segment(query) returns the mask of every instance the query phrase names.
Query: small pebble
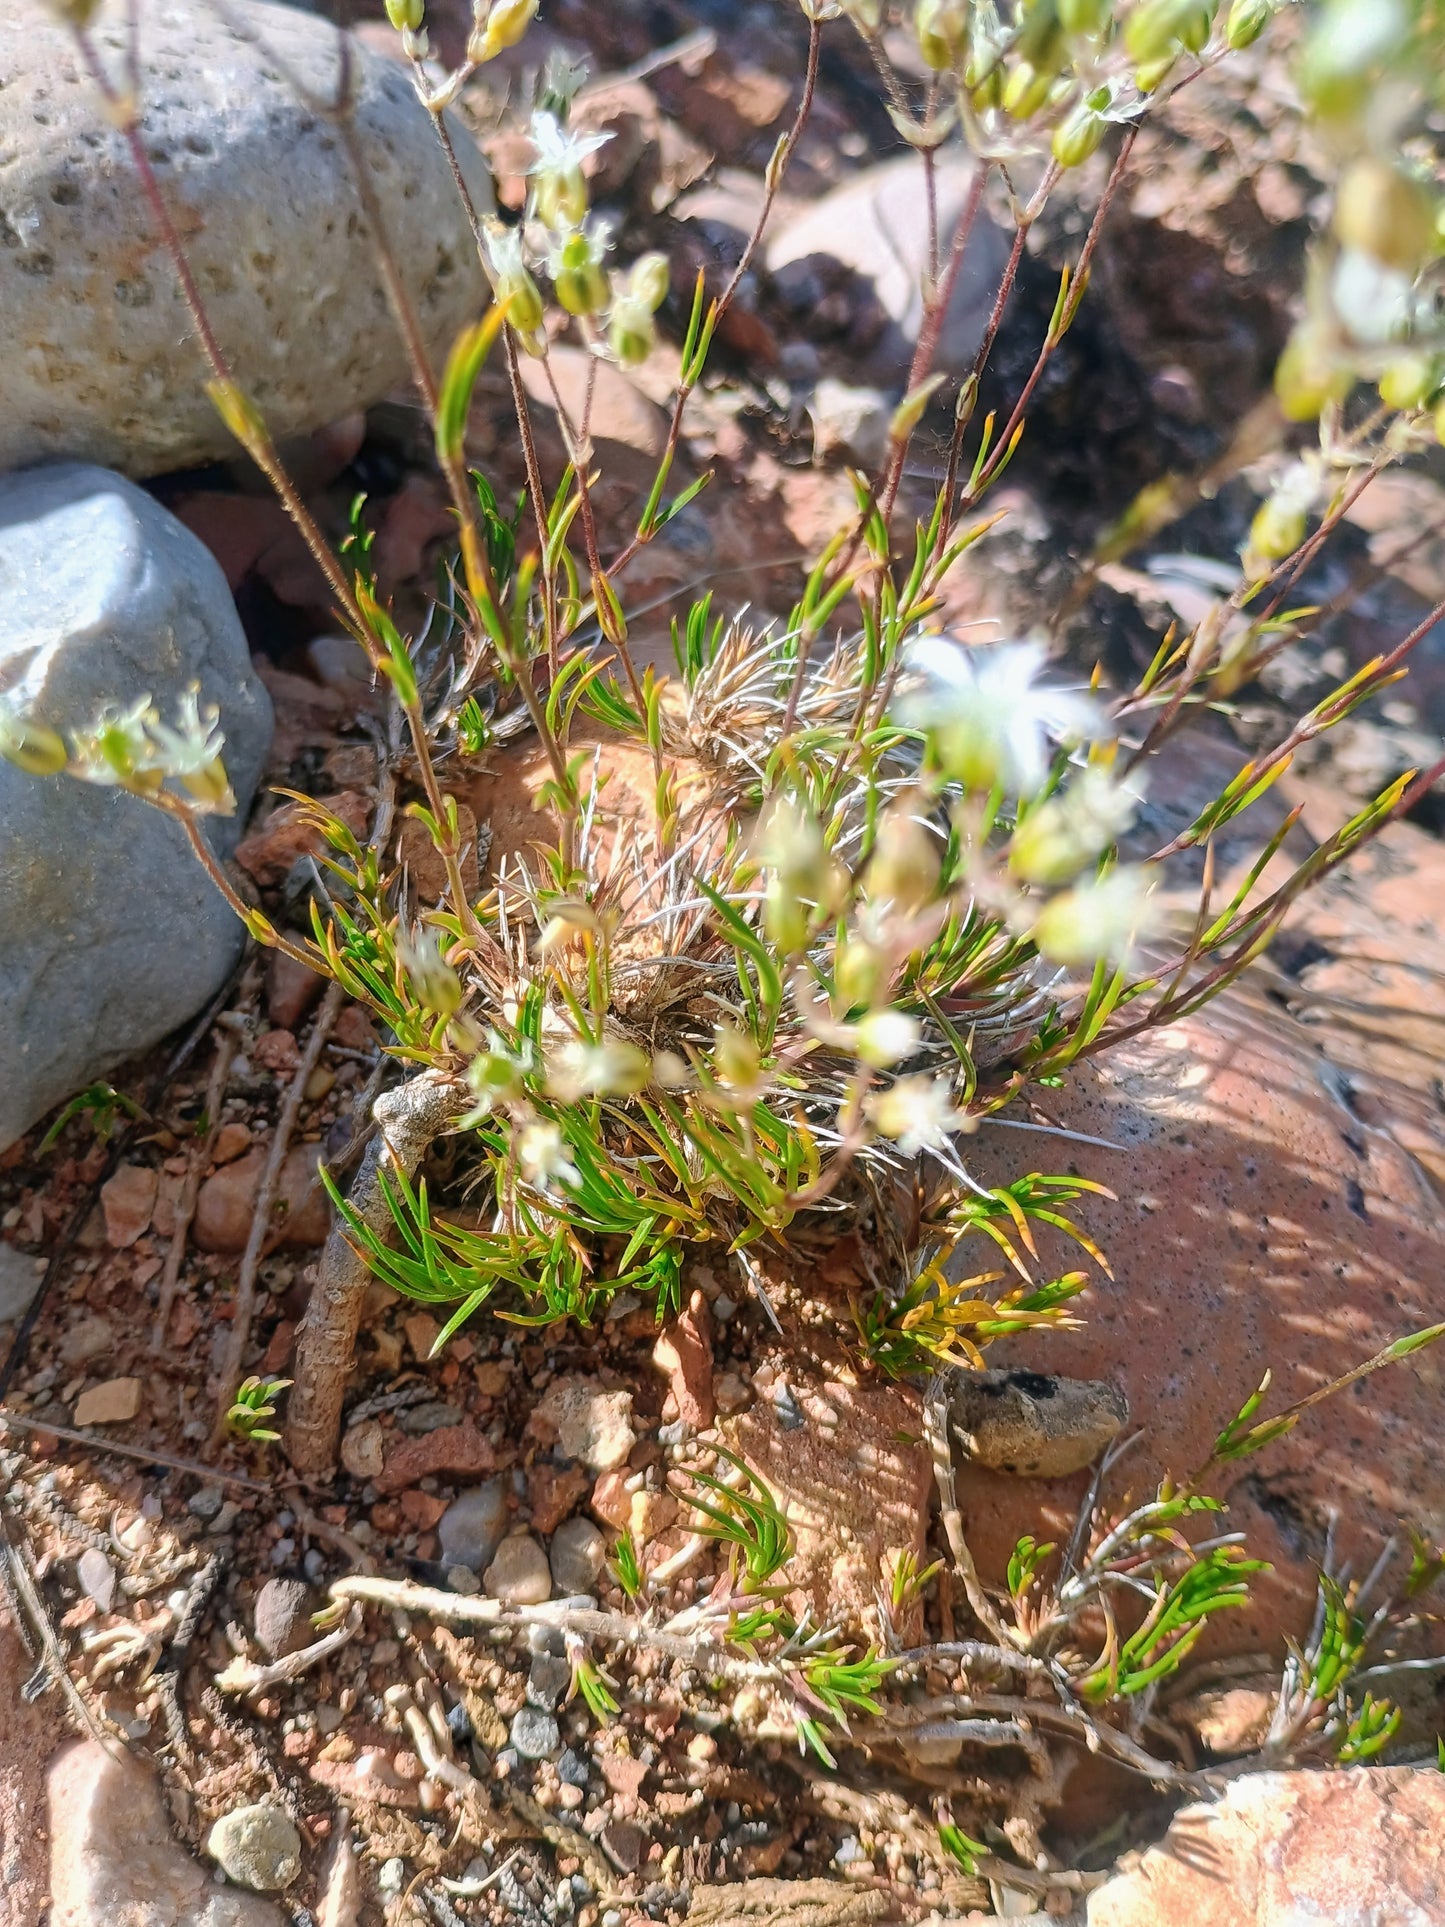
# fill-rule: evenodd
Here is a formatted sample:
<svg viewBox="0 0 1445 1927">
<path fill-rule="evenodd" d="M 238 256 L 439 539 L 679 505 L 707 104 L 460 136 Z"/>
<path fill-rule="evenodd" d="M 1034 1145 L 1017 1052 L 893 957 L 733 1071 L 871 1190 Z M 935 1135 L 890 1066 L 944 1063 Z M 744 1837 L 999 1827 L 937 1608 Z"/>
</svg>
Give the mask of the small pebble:
<svg viewBox="0 0 1445 1927">
<path fill-rule="evenodd" d="M 562 1742 L 557 1720 L 552 1713 L 532 1706 L 524 1706 L 513 1718 L 510 1729 L 510 1742 L 516 1753 L 525 1759 L 538 1760 L 549 1758 L 557 1752 Z"/>
<path fill-rule="evenodd" d="M 484 1587 L 489 1596 L 509 1605 L 540 1604 L 551 1596 L 552 1578 L 546 1554 L 536 1540 L 527 1535 L 518 1535 L 502 1541 L 484 1576 Z"/>
<path fill-rule="evenodd" d="M 240 1511 L 239 1502 L 227 1499 L 207 1527 L 208 1534 L 218 1536 L 230 1532 Z"/>
<path fill-rule="evenodd" d="M 208 1522 L 214 1519 L 220 1511 L 224 1502 L 224 1493 L 220 1486 L 205 1486 L 196 1491 L 188 1501 L 188 1509 L 193 1516 Z"/>
<path fill-rule="evenodd" d="M 582 1788 L 587 1787 L 589 1770 L 587 1761 L 581 1757 L 575 1750 L 569 1747 L 561 1755 L 557 1763 L 558 1774 L 563 1783 Z"/>
<path fill-rule="evenodd" d="M 552 1577 L 559 1592 L 566 1594 L 590 1593 L 594 1590 L 605 1561 L 606 1543 L 601 1531 L 591 1519 L 578 1515 L 563 1522 L 552 1535 L 550 1547 L 550 1565 Z"/>
<path fill-rule="evenodd" d="M 284 1537 L 271 1546 L 270 1563 L 278 1569 L 288 1563 L 294 1555 L 296 1549 L 295 1541 L 288 1537 Z"/>
<path fill-rule="evenodd" d="M 541 1652 L 532 1659 L 526 1689 L 528 1702 L 533 1706 L 554 1713 L 571 1684 L 572 1668 L 565 1658 Z"/>
<path fill-rule="evenodd" d="M 317 1548 L 313 1547 L 308 1549 L 303 1558 L 303 1568 L 307 1577 L 312 1583 L 320 1584 L 325 1574 L 325 1557 Z"/>
<path fill-rule="evenodd" d="M 100 1612 L 109 1613 L 114 1600 L 117 1580 L 114 1567 L 105 1554 L 96 1548 L 91 1547 L 82 1552 L 77 1562 L 77 1576 L 84 1592 L 94 1601 Z"/>
<path fill-rule="evenodd" d="M 449 1708 L 446 1715 L 447 1725 L 453 1741 L 458 1748 L 465 1749 L 470 1743 L 474 1735 L 471 1719 L 464 1704 L 458 1702 Z"/>
<path fill-rule="evenodd" d="M 401 1430 L 411 1436 L 421 1436 L 448 1426 L 459 1425 L 465 1416 L 459 1407 L 440 1401 L 428 1401 L 403 1412 L 398 1421 Z"/>
<path fill-rule="evenodd" d="M 311 1641 L 310 1613 L 315 1609 L 311 1589 L 305 1582 L 293 1579 L 272 1578 L 264 1584 L 257 1595 L 253 1615 L 253 1624 L 257 1641 L 268 1658 L 277 1660 L 304 1647 Z"/>
<path fill-rule="evenodd" d="M 508 1522 L 507 1494 L 504 1479 L 494 1478 L 460 1493 L 443 1515 L 437 1526 L 441 1563 L 447 1567 L 461 1567 L 479 1574 L 490 1564 L 506 1531 Z"/>
<path fill-rule="evenodd" d="M 385 1896 L 392 1897 L 400 1893 L 405 1881 L 405 1865 L 400 1857 L 391 1857 L 383 1863 L 378 1874 L 378 1887 Z"/>
<path fill-rule="evenodd" d="M 224 1814 L 212 1827 L 205 1848 L 233 1882 L 259 1892 L 279 1891 L 293 1882 L 301 1870 L 301 1841 L 296 1827 L 285 1812 L 270 1803 L 259 1803 Z"/>
<path fill-rule="evenodd" d="M 791 1389 L 784 1381 L 780 1381 L 773 1391 L 772 1400 L 780 1427 L 786 1431 L 801 1429 L 806 1425 L 806 1418 Z"/>
</svg>

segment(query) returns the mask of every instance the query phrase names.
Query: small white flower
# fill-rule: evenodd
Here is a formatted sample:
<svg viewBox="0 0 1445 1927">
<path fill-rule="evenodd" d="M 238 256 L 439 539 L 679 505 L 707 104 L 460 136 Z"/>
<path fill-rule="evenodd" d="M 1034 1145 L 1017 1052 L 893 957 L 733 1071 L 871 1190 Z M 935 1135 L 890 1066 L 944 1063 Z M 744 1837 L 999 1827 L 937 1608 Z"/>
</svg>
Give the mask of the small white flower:
<svg viewBox="0 0 1445 1927">
<path fill-rule="evenodd" d="M 868 1013 L 856 1027 L 854 1048 L 860 1060 L 874 1068 L 883 1069 L 910 1056 L 917 1049 L 922 1034 L 920 1025 L 916 1019 L 900 1011 L 885 1008 Z"/>
<path fill-rule="evenodd" d="M 577 1185 L 580 1181 L 580 1173 L 568 1154 L 569 1148 L 560 1130 L 555 1124 L 536 1118 L 517 1132 L 514 1142 L 519 1165 L 524 1179 L 537 1190 L 548 1193 L 558 1185 Z"/>
<path fill-rule="evenodd" d="M 946 1152 L 955 1133 L 970 1128 L 971 1121 L 956 1108 L 951 1088 L 945 1079 L 919 1074 L 898 1079 L 886 1091 L 870 1096 L 865 1106 L 869 1120 L 880 1135 L 894 1140 L 904 1157 L 914 1157 L 925 1151 Z"/>
<path fill-rule="evenodd" d="M 444 959 L 437 930 L 428 928 L 417 928 L 410 937 L 398 935 L 397 952 L 413 991 L 427 1008 L 443 1016 L 453 1016 L 463 1001 L 463 986 L 456 972 Z"/>
<path fill-rule="evenodd" d="M 539 110 L 532 115 L 529 135 L 537 156 L 527 170 L 529 175 L 562 174 L 581 168 L 583 162 L 613 138 L 612 132 L 579 133 L 564 126 L 551 111 Z"/>
<path fill-rule="evenodd" d="M 540 109 L 532 117 L 530 133 L 536 157 L 527 170 L 534 182 L 533 201 L 537 216 L 549 229 L 566 230 L 580 226 L 587 209 L 587 192 L 583 163 L 613 137 L 608 133 L 578 134 L 563 126 L 553 113 Z"/>
<path fill-rule="evenodd" d="M 1049 771 L 1049 741 L 1072 745 L 1108 735 L 1108 724 L 1096 701 L 1084 691 L 1039 682 L 1047 657 L 1046 647 L 1036 640 L 969 649 L 941 635 L 923 635 L 904 646 L 905 686 L 892 708 L 896 721 L 923 732 L 944 775 L 972 789 L 987 791 L 999 785 L 1011 796 L 1032 796 L 1042 785 Z"/>
<path fill-rule="evenodd" d="M 1413 281 L 1409 274 L 1384 264 L 1359 249 L 1343 248 L 1338 255 L 1330 281 L 1330 295 L 1336 315 L 1357 342 L 1378 347 L 1407 337 L 1414 312 Z"/>
<path fill-rule="evenodd" d="M 150 696 L 141 696 L 128 707 L 106 705 L 91 728 L 74 736 L 70 770 L 80 779 L 98 786 L 161 787 L 150 729 L 158 719 Z"/>
<path fill-rule="evenodd" d="M 474 1127 L 507 1105 L 521 1100 L 525 1095 L 524 1076 L 534 1068 L 530 1044 L 514 1055 L 495 1029 L 488 1032 L 486 1049 L 473 1058 L 467 1070 L 467 1084 L 475 1100 L 474 1107 L 459 1121 L 463 1127 Z"/>
<path fill-rule="evenodd" d="M 1152 921 L 1148 900 L 1154 880 L 1147 865 L 1117 866 L 1100 879 L 1083 882 L 1051 899 L 1033 922 L 1029 933 L 1042 955 L 1067 968 L 1082 968 L 1103 960 L 1118 968 L 1130 965 L 1137 942 L 1146 934 Z"/>
<path fill-rule="evenodd" d="M 586 1096 L 627 1095 L 643 1089 L 652 1078 L 652 1063 L 644 1051 L 624 1039 L 610 1038 L 598 1043 L 573 1038 L 548 1064 L 548 1090 L 564 1102 L 575 1102 Z"/>
</svg>

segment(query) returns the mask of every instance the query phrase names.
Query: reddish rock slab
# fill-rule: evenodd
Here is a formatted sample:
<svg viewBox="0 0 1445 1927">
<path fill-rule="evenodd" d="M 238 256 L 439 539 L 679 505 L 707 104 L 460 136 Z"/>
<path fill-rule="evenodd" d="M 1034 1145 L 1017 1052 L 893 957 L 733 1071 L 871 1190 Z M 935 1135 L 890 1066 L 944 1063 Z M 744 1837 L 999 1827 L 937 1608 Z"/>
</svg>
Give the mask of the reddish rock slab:
<svg viewBox="0 0 1445 1927">
<path fill-rule="evenodd" d="M 1336 1927 L 1431 1927 L 1445 1919 L 1445 1777 L 1434 1770 L 1396 1767 L 1322 1772 L 1262 1773 L 1237 1781 L 1214 1806 L 1191 1806 L 1177 1814 L 1162 1843 L 1126 1860 L 1117 1876 L 1089 1896 L 1087 1927 L 1302 1927 L 1308 1922 L 1336 1923 Z"/>
<path fill-rule="evenodd" d="M 308 812 L 293 802 L 277 809 L 258 830 L 243 839 L 236 849 L 235 859 L 261 887 L 275 887 L 283 882 L 293 863 L 302 855 L 318 855 L 325 846 L 323 837 L 312 825 Z M 365 834 L 369 816 L 368 800 L 358 793 L 345 791 L 316 799 L 319 805 L 343 821 L 359 838 Z M 327 693 L 317 688 L 318 698 Z"/>
<path fill-rule="evenodd" d="M 245 1249 L 267 1150 L 261 1146 L 214 1172 L 199 1188 L 193 1234 L 199 1250 L 214 1252 L 234 1252 Z M 318 1181 L 313 1182 L 322 1151 L 318 1143 L 293 1146 L 283 1161 L 267 1250 L 282 1244 L 307 1248 L 324 1244 L 330 1229 L 331 1207 Z"/>
<path fill-rule="evenodd" d="M 272 950 L 268 955 L 265 982 L 266 1009 L 272 1023 L 280 1029 L 293 1031 L 322 994 L 327 980 L 280 950 Z"/>
<path fill-rule="evenodd" d="M 933 1487 L 932 1461 L 922 1437 L 921 1400 L 910 1388 L 883 1382 L 851 1387 L 832 1381 L 809 1388 L 799 1375 L 790 1373 L 791 1403 L 804 1423 L 787 1425 L 775 1400 L 762 1399 L 719 1431 L 772 1489 L 794 1532 L 797 1548 L 783 1578 L 811 1596 L 817 1623 L 877 1633 L 875 1594 L 887 1584 L 899 1555 L 910 1552 L 922 1565 Z"/>
<path fill-rule="evenodd" d="M 442 1427 L 419 1437 L 402 1440 L 388 1453 L 384 1467 L 374 1481 L 378 1493 L 393 1494 L 415 1484 L 424 1476 L 445 1474 L 466 1477 L 493 1470 L 495 1466 L 495 1453 L 489 1441 L 470 1423 Z"/>
<path fill-rule="evenodd" d="M 282 1913 L 272 1901 L 215 1885 L 209 1873 L 172 1838 L 164 1816 L 159 1785 L 152 1773 L 117 1743 L 112 1751 L 95 1741 L 81 1741 L 60 1752 L 49 1769 L 51 1927 L 281 1927 Z M 42 1918 L 38 1912 L 23 1917 L 27 1927 Z M 38 1825 L 38 1813 L 30 1814 L 30 1826 Z"/>
<path fill-rule="evenodd" d="M 527 1480 L 528 1503 L 534 1530 L 547 1538 L 575 1508 L 591 1487 L 591 1478 L 582 1467 L 574 1465 L 562 1467 L 539 1459 L 528 1471 Z"/>
<path fill-rule="evenodd" d="M 102 1187 L 100 1197 L 107 1243 L 115 1248 L 127 1248 L 135 1244 L 149 1227 L 157 1199 L 158 1172 L 152 1167 L 122 1162 Z"/>
<path fill-rule="evenodd" d="M 1032 1334 L 994 1349 L 991 1362 L 1116 1382 L 1143 1437 L 1118 1468 L 1110 1491 L 1146 1496 L 1165 1472 L 1186 1476 L 1206 1461 L 1220 1428 L 1272 1370 L 1262 1417 L 1311 1392 L 1404 1334 L 1445 1320 L 1445 1220 L 1426 1173 L 1386 1126 L 1386 1114 L 1367 1124 L 1350 1103 L 1351 1082 L 1329 1058 L 1329 1036 L 1242 992 L 1171 1028 L 1131 1041 L 1079 1070 L 1062 1092 L 1042 1094 L 1057 1123 L 1119 1144 L 1119 1151 L 985 1126 L 968 1150 L 973 1176 L 993 1186 L 1031 1169 L 1077 1173 L 1111 1187 L 1118 1200 L 1083 1197 L 1071 1210 L 1114 1265 L 1078 1304 L 1086 1326 L 1076 1333 Z M 1445 1469 L 1439 1447 L 1444 1347 L 1427 1349 L 1308 1411 L 1294 1431 L 1255 1456 L 1221 1468 L 1210 1487 L 1229 1503 L 1228 1523 L 1274 1570 L 1255 1579 L 1251 1607 L 1216 1618 L 1206 1645 L 1210 1654 L 1252 1650 L 1306 1633 L 1331 1512 L 1338 1513 L 1337 1550 L 1360 1573 L 1403 1521 L 1437 1541 L 1445 1529 Z M 1019 1479 L 970 1467 L 961 1484 L 970 1543 L 985 1577 L 998 1582 L 1018 1536 L 1066 1537 L 1087 1478 Z M 1050 1233 L 1040 1241 L 1044 1277 L 1077 1264 L 1079 1251 Z M 971 1270 L 992 1254 L 963 1246 L 956 1262 Z"/>
</svg>

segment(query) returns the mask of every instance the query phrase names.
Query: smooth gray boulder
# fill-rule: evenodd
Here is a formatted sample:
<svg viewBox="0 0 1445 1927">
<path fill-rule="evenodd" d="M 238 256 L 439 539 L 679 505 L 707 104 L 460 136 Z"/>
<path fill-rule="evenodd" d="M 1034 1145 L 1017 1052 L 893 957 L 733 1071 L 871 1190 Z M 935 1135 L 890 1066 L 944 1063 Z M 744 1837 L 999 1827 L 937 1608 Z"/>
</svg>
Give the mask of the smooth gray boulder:
<svg viewBox="0 0 1445 1927">
<path fill-rule="evenodd" d="M 223 351 L 278 438 L 308 431 L 373 402 L 410 378 L 337 129 L 298 99 L 288 73 L 328 103 L 337 89 L 339 34 L 326 20 L 262 0 L 228 0 L 229 26 L 199 0 L 139 0 L 144 139 Z M 90 460 L 142 477 L 235 452 L 203 389 L 209 373 L 172 261 L 159 241 L 122 137 L 108 124 L 99 92 L 54 12 L 37 0 L 0 7 L 0 452 L 0 470 L 58 456 Z M 402 68 L 351 39 L 356 121 L 393 244 L 433 354 L 440 357 L 485 298 L 485 284 L 462 207 L 430 121 Z M 92 33 L 106 66 L 117 75 L 124 41 L 125 0 L 104 0 Z M 465 129 L 456 125 L 453 140 L 474 198 L 491 207 L 489 172 Z"/>
<path fill-rule="evenodd" d="M 62 1099 L 187 1021 L 225 981 L 244 941 L 241 926 L 190 851 L 180 826 L 133 796 L 61 775 L 39 778 L 0 760 L 0 1149 L 9 1144 Z M 68 464 L 0 478 L 0 697 L 38 723 L 60 730 L 88 725 L 106 703 L 124 705 L 148 694 L 169 722 L 187 685 L 198 683 L 201 702 L 218 705 L 238 815 L 208 820 L 211 848 L 229 856 L 265 763 L 272 726 L 271 700 L 253 672 L 244 635 L 221 569 L 198 540 L 138 487 L 105 470 Z"/>
<path fill-rule="evenodd" d="M 922 279 L 928 263 L 928 218 L 923 169 L 918 156 L 911 153 L 866 169 L 803 209 L 775 233 L 766 248 L 766 264 L 782 294 L 802 313 L 816 304 L 836 264 L 870 282 L 889 323 L 858 369 L 860 374 L 897 385 L 905 380 L 923 316 Z M 972 366 L 1008 260 L 1011 242 L 981 207 L 973 224 L 943 323 L 933 369 L 958 375 Z M 940 158 L 936 171 L 937 221 L 943 261 L 974 179 L 974 163 L 969 159 Z"/>
</svg>

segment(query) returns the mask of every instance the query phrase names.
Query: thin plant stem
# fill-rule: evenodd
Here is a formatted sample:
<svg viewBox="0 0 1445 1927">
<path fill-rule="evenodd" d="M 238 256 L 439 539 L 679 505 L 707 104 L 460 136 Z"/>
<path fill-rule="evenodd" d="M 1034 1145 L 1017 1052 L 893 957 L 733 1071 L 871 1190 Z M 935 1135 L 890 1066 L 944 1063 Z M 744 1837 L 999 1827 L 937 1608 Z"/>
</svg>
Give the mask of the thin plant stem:
<svg viewBox="0 0 1445 1927">
<path fill-rule="evenodd" d="M 227 1417 L 240 1382 L 254 1314 L 258 1271 L 272 1225 L 272 1214 L 285 1160 L 306 1093 L 308 1083 L 346 998 L 341 985 L 333 981 L 328 987 L 280 1109 L 254 1201 L 251 1222 L 239 1272 L 230 1325 L 219 1373 L 220 1383 L 211 1443 L 213 1449 L 223 1441 L 227 1432 Z"/>
<path fill-rule="evenodd" d="M 793 123 L 766 171 L 764 201 L 734 272 L 710 310 L 709 321 L 713 332 L 727 313 L 759 247 L 783 178 L 810 116 L 816 88 L 821 44 L 821 22 L 810 21 L 808 50 L 802 95 Z M 684 413 L 698 377 L 680 382 L 659 467 L 663 470 L 669 467 L 679 444 Z M 618 575 L 650 538 L 650 532 L 637 531 L 610 566 L 609 575 Z"/>
</svg>

